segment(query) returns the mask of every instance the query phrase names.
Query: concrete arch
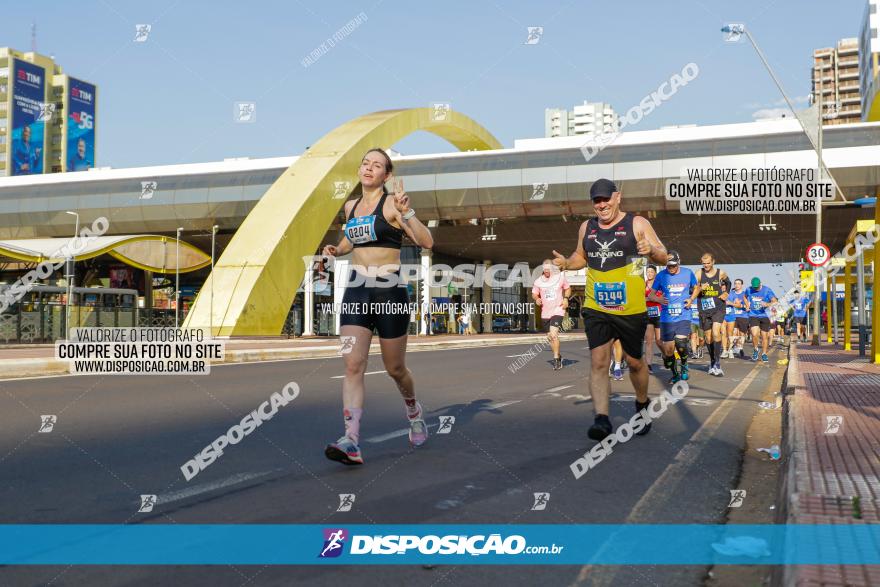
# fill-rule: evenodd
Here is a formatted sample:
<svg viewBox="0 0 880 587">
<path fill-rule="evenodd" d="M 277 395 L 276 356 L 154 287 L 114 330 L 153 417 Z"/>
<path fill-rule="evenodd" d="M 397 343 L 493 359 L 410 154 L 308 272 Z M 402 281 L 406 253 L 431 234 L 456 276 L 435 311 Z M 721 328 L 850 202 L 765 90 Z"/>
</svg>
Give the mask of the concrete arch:
<svg viewBox="0 0 880 587">
<path fill-rule="evenodd" d="M 209 328 L 218 336 L 275 335 L 280 333 L 292 302 L 305 273 L 302 257 L 314 254 L 334 217 L 357 184 L 356 172 L 365 151 L 374 146 L 389 147 L 414 131 L 425 130 L 446 139 L 460 150 L 501 149 L 501 145 L 486 129 L 465 115 L 452 111 L 445 112 L 445 116 L 436 116 L 430 107 L 374 112 L 349 121 L 325 135 L 276 180 L 249 214 L 226 248 L 200 292 L 183 325 L 188 328 Z"/>
</svg>

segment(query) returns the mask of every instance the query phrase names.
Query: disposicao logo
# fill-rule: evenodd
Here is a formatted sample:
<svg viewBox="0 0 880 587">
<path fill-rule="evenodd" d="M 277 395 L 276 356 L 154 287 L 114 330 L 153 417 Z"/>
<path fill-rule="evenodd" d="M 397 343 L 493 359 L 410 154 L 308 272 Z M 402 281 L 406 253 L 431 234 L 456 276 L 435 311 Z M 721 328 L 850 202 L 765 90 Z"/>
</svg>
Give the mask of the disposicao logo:
<svg viewBox="0 0 880 587">
<path fill-rule="evenodd" d="M 342 553 L 344 549 L 344 543 L 348 536 L 346 530 L 337 528 L 323 529 L 324 538 L 323 547 L 318 558 L 332 558 L 339 557 Z"/>
</svg>

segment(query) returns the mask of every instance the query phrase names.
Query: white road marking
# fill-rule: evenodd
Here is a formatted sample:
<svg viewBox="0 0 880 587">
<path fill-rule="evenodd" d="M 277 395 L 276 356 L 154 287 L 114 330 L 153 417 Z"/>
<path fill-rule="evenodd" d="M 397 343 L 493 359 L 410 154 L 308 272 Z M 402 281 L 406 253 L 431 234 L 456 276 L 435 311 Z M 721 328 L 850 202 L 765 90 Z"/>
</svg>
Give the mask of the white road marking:
<svg viewBox="0 0 880 587">
<path fill-rule="evenodd" d="M 555 392 L 570 388 L 574 386 L 575 385 L 563 385 L 546 390 L 544 393 L 548 393 Z"/>
<path fill-rule="evenodd" d="M 271 474 L 281 469 L 274 469 L 274 470 L 252 473 L 239 473 L 221 480 L 211 482 L 193 486 L 172 493 L 158 495 L 156 501 L 157 505 L 163 505 L 195 496 L 204 493 L 227 487 Z"/>
<path fill-rule="evenodd" d="M 479 408 L 479 410 L 489 410 L 496 409 L 519 403 L 524 400 L 511 400 L 509 401 L 499 402 L 486 405 Z"/>
<path fill-rule="evenodd" d="M 379 370 L 381 371 L 365 372 L 364 375 L 370 375 L 375 374 L 386 373 L 386 371 L 384 370 Z M 345 375 L 338 375 L 336 376 L 332 376 L 329 378 L 334 379 L 341 379 L 345 377 Z"/>
<path fill-rule="evenodd" d="M 684 445 L 664 471 L 645 492 L 633 508 L 625 521 L 628 524 L 649 522 L 650 518 L 647 514 L 651 511 L 651 503 L 660 495 L 667 495 L 687 476 L 688 470 L 693 463 L 697 462 L 701 452 L 707 446 L 707 442 L 713 438 L 729 414 L 758 374 L 758 365 L 744 378 L 709 416 Z M 583 584 L 590 575 L 592 565 L 584 565 L 571 587 Z M 602 587 L 609 584 L 612 576 L 603 573 L 602 577 L 593 577 L 594 583 Z M 605 545 L 595 557 L 598 558 L 604 553 Z"/>
<path fill-rule="evenodd" d="M 382 435 L 366 438 L 365 441 L 371 443 L 379 443 L 399 437 L 408 435 L 410 429 L 407 427 Z M 439 423 L 427 424 L 428 429 L 437 427 Z"/>
</svg>

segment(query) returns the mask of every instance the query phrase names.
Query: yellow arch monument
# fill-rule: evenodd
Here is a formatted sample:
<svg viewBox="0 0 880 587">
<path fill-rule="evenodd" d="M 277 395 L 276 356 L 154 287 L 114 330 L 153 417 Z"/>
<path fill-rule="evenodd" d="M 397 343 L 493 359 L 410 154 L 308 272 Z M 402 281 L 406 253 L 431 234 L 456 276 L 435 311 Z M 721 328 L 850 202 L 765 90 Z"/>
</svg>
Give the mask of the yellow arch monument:
<svg viewBox="0 0 880 587">
<path fill-rule="evenodd" d="M 324 136 L 282 174 L 262 197 L 246 218 L 221 256 L 200 292 L 183 325 L 187 328 L 210 328 L 213 334 L 221 336 L 276 335 L 280 333 L 296 292 L 306 273 L 302 257 L 314 254 L 334 217 L 357 184 L 356 171 L 365 152 L 373 146 L 390 147 L 414 131 L 425 130 L 446 139 L 460 150 L 501 149 L 501 145 L 487 130 L 467 116 L 450 110 L 436 112 L 429 107 L 375 112 L 347 122 Z"/>
</svg>

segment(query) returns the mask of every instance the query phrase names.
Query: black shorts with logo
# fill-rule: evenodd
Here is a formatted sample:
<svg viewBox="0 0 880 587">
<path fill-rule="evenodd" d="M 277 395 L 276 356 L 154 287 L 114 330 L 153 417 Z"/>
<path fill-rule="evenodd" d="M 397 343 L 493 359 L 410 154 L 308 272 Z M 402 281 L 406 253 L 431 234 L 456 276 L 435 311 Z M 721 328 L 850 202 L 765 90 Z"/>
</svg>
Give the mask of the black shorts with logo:
<svg viewBox="0 0 880 587">
<path fill-rule="evenodd" d="M 602 312 L 585 307 L 582 314 L 584 318 L 584 326 L 590 350 L 616 339 L 620 341 L 624 352 L 629 356 L 635 359 L 640 359 L 643 354 L 643 343 L 648 321 L 647 312 L 629 315 L 619 315 Z"/>
<path fill-rule="evenodd" d="M 557 315 L 547 319 L 543 320 L 543 324 L 545 332 L 549 332 L 549 329 L 554 326 L 557 328 L 561 328 L 563 317 Z"/>
</svg>

